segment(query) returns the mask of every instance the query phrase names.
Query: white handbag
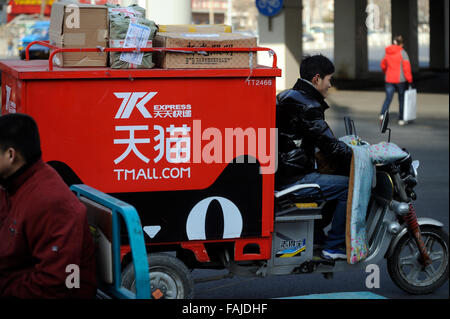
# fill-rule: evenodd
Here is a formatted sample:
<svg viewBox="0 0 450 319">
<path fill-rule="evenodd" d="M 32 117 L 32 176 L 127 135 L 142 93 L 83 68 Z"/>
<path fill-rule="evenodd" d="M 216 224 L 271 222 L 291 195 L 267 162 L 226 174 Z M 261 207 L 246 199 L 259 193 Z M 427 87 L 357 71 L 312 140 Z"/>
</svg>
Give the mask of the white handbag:
<svg viewBox="0 0 450 319">
<path fill-rule="evenodd" d="M 408 90 L 405 91 L 404 96 L 404 105 L 403 120 L 406 121 L 411 121 L 416 119 L 417 101 L 417 90 L 409 86 Z"/>
</svg>

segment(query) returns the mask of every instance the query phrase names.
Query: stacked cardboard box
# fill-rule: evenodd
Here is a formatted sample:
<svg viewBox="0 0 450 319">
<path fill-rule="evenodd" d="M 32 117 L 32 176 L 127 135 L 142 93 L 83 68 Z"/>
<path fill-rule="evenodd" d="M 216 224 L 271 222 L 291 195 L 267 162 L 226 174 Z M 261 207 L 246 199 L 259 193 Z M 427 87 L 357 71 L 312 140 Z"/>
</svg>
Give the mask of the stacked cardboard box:
<svg viewBox="0 0 450 319">
<path fill-rule="evenodd" d="M 159 32 L 178 33 L 194 32 L 197 33 L 232 33 L 232 27 L 228 25 L 222 24 L 208 25 L 204 24 L 200 25 L 188 24 L 190 25 L 159 25 Z"/>
<path fill-rule="evenodd" d="M 182 48 L 187 47 L 216 48 L 252 48 L 257 46 L 257 38 L 231 32 L 231 27 L 226 25 L 159 25 L 159 32 L 153 37 L 157 27 L 153 22 L 145 19 L 145 9 L 137 7 L 122 8 L 115 6 L 107 6 L 91 5 L 67 2 L 58 2 L 53 4 L 52 8 L 50 30 L 50 43 L 62 48 L 87 48 L 125 46 L 130 47 L 130 43 L 139 43 L 140 47 Z M 211 52 L 191 53 L 170 51 L 160 53 L 153 57 L 158 67 L 165 68 L 251 68 L 256 66 L 256 53 L 242 52 Z M 65 52 L 56 54 L 53 62 L 60 67 L 104 67 L 108 65 L 108 54 L 104 52 Z M 126 54 L 116 53 L 111 53 L 111 67 L 118 68 L 128 68 L 132 67 L 147 68 L 153 67 L 152 53 L 131 53 Z M 139 28 L 148 28 L 150 36 L 148 40 L 138 37 L 136 42 L 136 34 L 142 34 Z M 131 33 L 130 27 L 137 29 Z M 126 33 L 122 24 L 128 28 Z M 134 59 L 134 54 L 140 59 Z"/>
<path fill-rule="evenodd" d="M 189 47 L 216 48 L 252 48 L 257 46 L 257 41 L 256 37 L 245 36 L 237 33 L 223 32 L 217 32 L 218 29 L 224 30 L 224 26 L 213 26 L 194 29 L 191 25 L 184 28 L 178 28 L 167 26 L 164 30 L 169 30 L 172 32 L 158 32 L 153 41 L 153 47 L 178 48 Z M 217 52 L 193 53 L 193 54 L 177 52 L 163 52 L 157 55 L 156 60 L 157 66 L 163 68 L 249 68 L 256 66 L 256 53 L 242 52 Z M 183 30 L 178 32 L 175 30 Z M 198 30 L 202 31 L 200 34 Z"/>
<path fill-rule="evenodd" d="M 49 32 L 50 38 L 50 43 L 62 48 L 86 48 L 107 47 L 108 37 L 108 10 L 106 6 L 93 5 L 65 2 L 57 2 L 52 5 L 51 19 Z M 64 52 L 55 55 L 53 63 L 61 67 L 98 67 L 107 66 L 107 53 L 103 52 Z"/>
</svg>

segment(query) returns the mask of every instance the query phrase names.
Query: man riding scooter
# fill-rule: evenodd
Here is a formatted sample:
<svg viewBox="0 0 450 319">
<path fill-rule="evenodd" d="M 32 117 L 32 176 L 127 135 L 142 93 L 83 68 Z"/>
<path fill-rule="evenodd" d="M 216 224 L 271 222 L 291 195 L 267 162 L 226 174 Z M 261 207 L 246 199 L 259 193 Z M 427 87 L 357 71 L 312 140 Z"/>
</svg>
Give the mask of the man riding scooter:
<svg viewBox="0 0 450 319">
<path fill-rule="evenodd" d="M 281 190 L 299 184 L 315 183 L 319 185 L 323 196 L 336 204 L 332 218 L 331 228 L 326 237 L 321 228 L 326 226 L 323 222 L 315 232 L 316 236 L 315 243 L 323 246 L 322 254 L 323 258 L 340 259 L 346 259 L 345 240 L 347 199 L 348 193 L 348 174 L 353 152 L 350 147 L 336 138 L 325 120 L 324 112 L 329 106 L 324 100 L 328 90 L 331 86 L 331 78 L 335 70 L 332 62 L 323 55 L 305 56 L 300 67 L 300 78 L 292 89 L 284 91 L 277 96 L 277 120 L 279 148 L 278 168 L 275 181 L 277 190 Z M 327 162 L 332 163 L 338 168 L 337 175 L 319 174 L 316 158 L 319 154 Z M 297 196 L 307 197 L 315 195 L 315 190 L 308 188 L 298 190 L 293 193 Z"/>
</svg>

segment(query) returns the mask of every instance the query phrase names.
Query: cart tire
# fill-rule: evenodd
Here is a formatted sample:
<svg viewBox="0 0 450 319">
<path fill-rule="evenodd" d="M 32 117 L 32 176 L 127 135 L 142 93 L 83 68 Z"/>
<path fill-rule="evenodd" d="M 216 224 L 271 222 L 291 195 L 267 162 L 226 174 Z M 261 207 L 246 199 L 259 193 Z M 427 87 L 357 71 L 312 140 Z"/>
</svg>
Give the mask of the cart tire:
<svg viewBox="0 0 450 319">
<path fill-rule="evenodd" d="M 440 287 L 448 280 L 449 272 L 449 264 L 448 245 L 449 239 L 448 234 L 439 227 L 429 226 L 420 226 L 421 233 L 428 251 L 432 260 L 432 268 L 427 271 L 422 269 L 418 261 L 419 255 L 418 249 L 413 238 L 407 233 L 400 239 L 391 256 L 387 260 L 387 266 L 390 277 L 397 286 L 406 292 L 414 295 L 427 294 L 431 293 Z M 401 255 L 406 253 L 408 256 Z"/>
<path fill-rule="evenodd" d="M 152 298 L 159 299 L 192 299 L 194 292 L 194 283 L 190 272 L 184 263 L 174 256 L 164 253 L 154 253 L 148 255 L 149 272 Z M 129 263 L 122 273 L 122 286 L 134 292 L 135 292 L 135 280 L 133 263 Z"/>
</svg>

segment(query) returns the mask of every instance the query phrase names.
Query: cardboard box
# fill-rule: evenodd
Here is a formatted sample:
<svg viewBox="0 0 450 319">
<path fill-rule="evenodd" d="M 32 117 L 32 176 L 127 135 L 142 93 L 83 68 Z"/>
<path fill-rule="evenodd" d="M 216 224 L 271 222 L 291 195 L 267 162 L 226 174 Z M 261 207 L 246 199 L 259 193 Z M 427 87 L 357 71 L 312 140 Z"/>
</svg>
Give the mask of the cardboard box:
<svg viewBox="0 0 450 319">
<path fill-rule="evenodd" d="M 240 52 L 209 52 L 205 55 L 196 53 L 192 54 L 188 53 L 172 52 L 164 52 L 156 55 L 155 61 L 158 67 L 170 69 L 175 68 L 247 68 L 256 67 L 256 53 Z M 213 47 L 222 48 L 249 48 L 258 46 L 256 37 L 250 37 L 235 33 L 207 33 L 203 34 L 197 33 L 172 33 L 158 32 L 153 41 L 153 47 L 177 48 L 184 47 L 202 47 L 209 48 Z"/>
<path fill-rule="evenodd" d="M 52 5 L 50 28 L 49 32 L 50 38 L 50 43 L 62 48 L 84 48 L 107 47 L 108 39 L 108 8 L 105 6 L 92 5 L 66 2 L 57 2 Z M 102 67 L 107 66 L 107 52 L 69 52 L 55 55 L 54 63 L 61 67 Z"/>
<path fill-rule="evenodd" d="M 189 24 L 184 25 L 159 25 L 159 32 L 178 33 L 194 32 L 199 33 L 232 33 L 232 27 L 228 25 L 222 24 L 209 25 L 205 24 L 199 25 Z"/>
</svg>

